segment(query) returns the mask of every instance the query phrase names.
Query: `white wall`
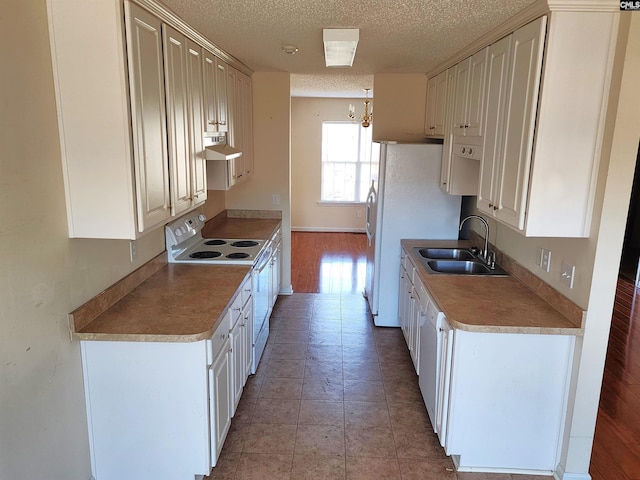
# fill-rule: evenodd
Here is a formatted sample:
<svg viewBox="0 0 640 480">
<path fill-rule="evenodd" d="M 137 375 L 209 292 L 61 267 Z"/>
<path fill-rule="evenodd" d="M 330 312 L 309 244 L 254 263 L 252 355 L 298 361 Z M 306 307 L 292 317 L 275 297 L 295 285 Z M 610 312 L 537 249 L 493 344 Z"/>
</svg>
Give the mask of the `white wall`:
<svg viewBox="0 0 640 480">
<path fill-rule="evenodd" d="M 364 207 L 360 205 L 318 205 L 321 195 L 322 121 L 348 121 L 347 115 L 349 104 L 355 104 L 357 113 L 363 110 L 363 99 L 292 97 L 291 102 L 291 205 L 292 226 L 293 230 L 318 231 L 364 231 Z"/>
<path fill-rule="evenodd" d="M 69 239 L 67 234 L 65 204 L 53 85 L 45 0 L 9 0 L 2 3 L 0 19 L 0 43 L 2 47 L 2 70 L 0 89 L 0 259 L 0 478 L 10 480 L 31 480 L 37 478 L 73 480 L 87 480 L 90 476 L 88 444 L 79 345 L 70 341 L 66 314 L 165 249 L 162 230 L 158 230 L 138 240 L 138 258 L 134 264 L 129 261 L 128 241 Z"/>
<path fill-rule="evenodd" d="M 257 72 L 252 76 L 253 98 L 254 155 L 255 161 L 254 175 L 247 182 L 237 185 L 226 193 L 226 209 L 282 210 L 283 267 L 281 288 L 289 292 L 291 288 L 291 234 L 290 151 L 291 147 L 290 130 L 291 126 L 290 87 L 290 75 L 286 73 Z M 274 195 L 279 196 L 279 205 L 274 204 Z"/>
</svg>

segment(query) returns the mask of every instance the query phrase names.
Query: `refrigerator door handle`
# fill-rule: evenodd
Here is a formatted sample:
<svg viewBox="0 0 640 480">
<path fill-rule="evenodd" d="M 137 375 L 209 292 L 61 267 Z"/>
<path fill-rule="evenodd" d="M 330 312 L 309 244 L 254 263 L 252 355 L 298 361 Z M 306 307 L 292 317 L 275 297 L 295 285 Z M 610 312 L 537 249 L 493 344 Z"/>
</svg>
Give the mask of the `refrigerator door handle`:
<svg viewBox="0 0 640 480">
<path fill-rule="evenodd" d="M 368 194 L 366 205 L 366 215 L 365 213 L 366 221 L 366 233 L 368 241 L 369 246 L 371 246 L 372 236 L 373 238 L 373 233 L 371 230 L 371 209 L 375 199 L 376 194 L 375 190 L 374 183 L 373 180 Z"/>
</svg>

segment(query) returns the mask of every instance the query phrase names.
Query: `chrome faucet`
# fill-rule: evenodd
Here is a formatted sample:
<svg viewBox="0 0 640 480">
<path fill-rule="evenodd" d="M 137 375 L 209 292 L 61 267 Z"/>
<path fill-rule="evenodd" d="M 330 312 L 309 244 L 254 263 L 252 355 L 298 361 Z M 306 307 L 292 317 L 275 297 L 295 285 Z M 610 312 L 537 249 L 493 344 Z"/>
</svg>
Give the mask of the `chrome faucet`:
<svg viewBox="0 0 640 480">
<path fill-rule="evenodd" d="M 484 259 L 485 263 L 489 263 L 488 241 L 489 233 L 489 226 L 486 220 L 482 217 L 478 215 L 469 215 L 462 220 L 459 227 L 459 231 L 461 231 L 463 226 L 466 221 L 473 218 L 477 219 L 483 223 L 485 230 L 484 244 L 484 248 L 481 253 L 481 257 Z"/>
</svg>

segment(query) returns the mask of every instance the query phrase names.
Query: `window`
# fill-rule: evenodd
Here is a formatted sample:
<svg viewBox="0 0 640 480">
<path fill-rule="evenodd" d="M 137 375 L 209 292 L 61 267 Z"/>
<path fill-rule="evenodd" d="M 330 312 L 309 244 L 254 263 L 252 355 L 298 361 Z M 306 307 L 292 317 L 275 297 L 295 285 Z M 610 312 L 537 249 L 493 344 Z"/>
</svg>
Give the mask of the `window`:
<svg viewBox="0 0 640 480">
<path fill-rule="evenodd" d="M 333 122 L 325 121 L 322 126 L 322 163 L 321 202 L 365 202 L 371 181 L 372 168 L 377 169 L 377 159 L 372 159 L 371 152 L 371 134 L 372 128 L 363 128 L 360 124 L 349 122 Z"/>
</svg>

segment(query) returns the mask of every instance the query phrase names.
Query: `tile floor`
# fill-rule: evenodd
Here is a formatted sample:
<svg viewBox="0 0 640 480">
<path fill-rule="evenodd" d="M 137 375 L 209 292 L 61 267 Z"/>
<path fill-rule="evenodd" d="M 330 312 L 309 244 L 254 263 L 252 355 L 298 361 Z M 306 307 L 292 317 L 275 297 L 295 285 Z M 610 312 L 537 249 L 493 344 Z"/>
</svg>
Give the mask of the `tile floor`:
<svg viewBox="0 0 640 480">
<path fill-rule="evenodd" d="M 270 338 L 257 374 L 249 378 L 217 465 L 207 479 L 268 480 L 346 479 L 351 480 L 542 480 L 552 478 L 539 476 L 456 473 L 433 432 L 420 393 L 415 372 L 400 329 L 374 327 L 367 310 L 366 303 L 361 295 L 299 293 L 288 297 L 280 297 L 272 314 Z"/>
</svg>

